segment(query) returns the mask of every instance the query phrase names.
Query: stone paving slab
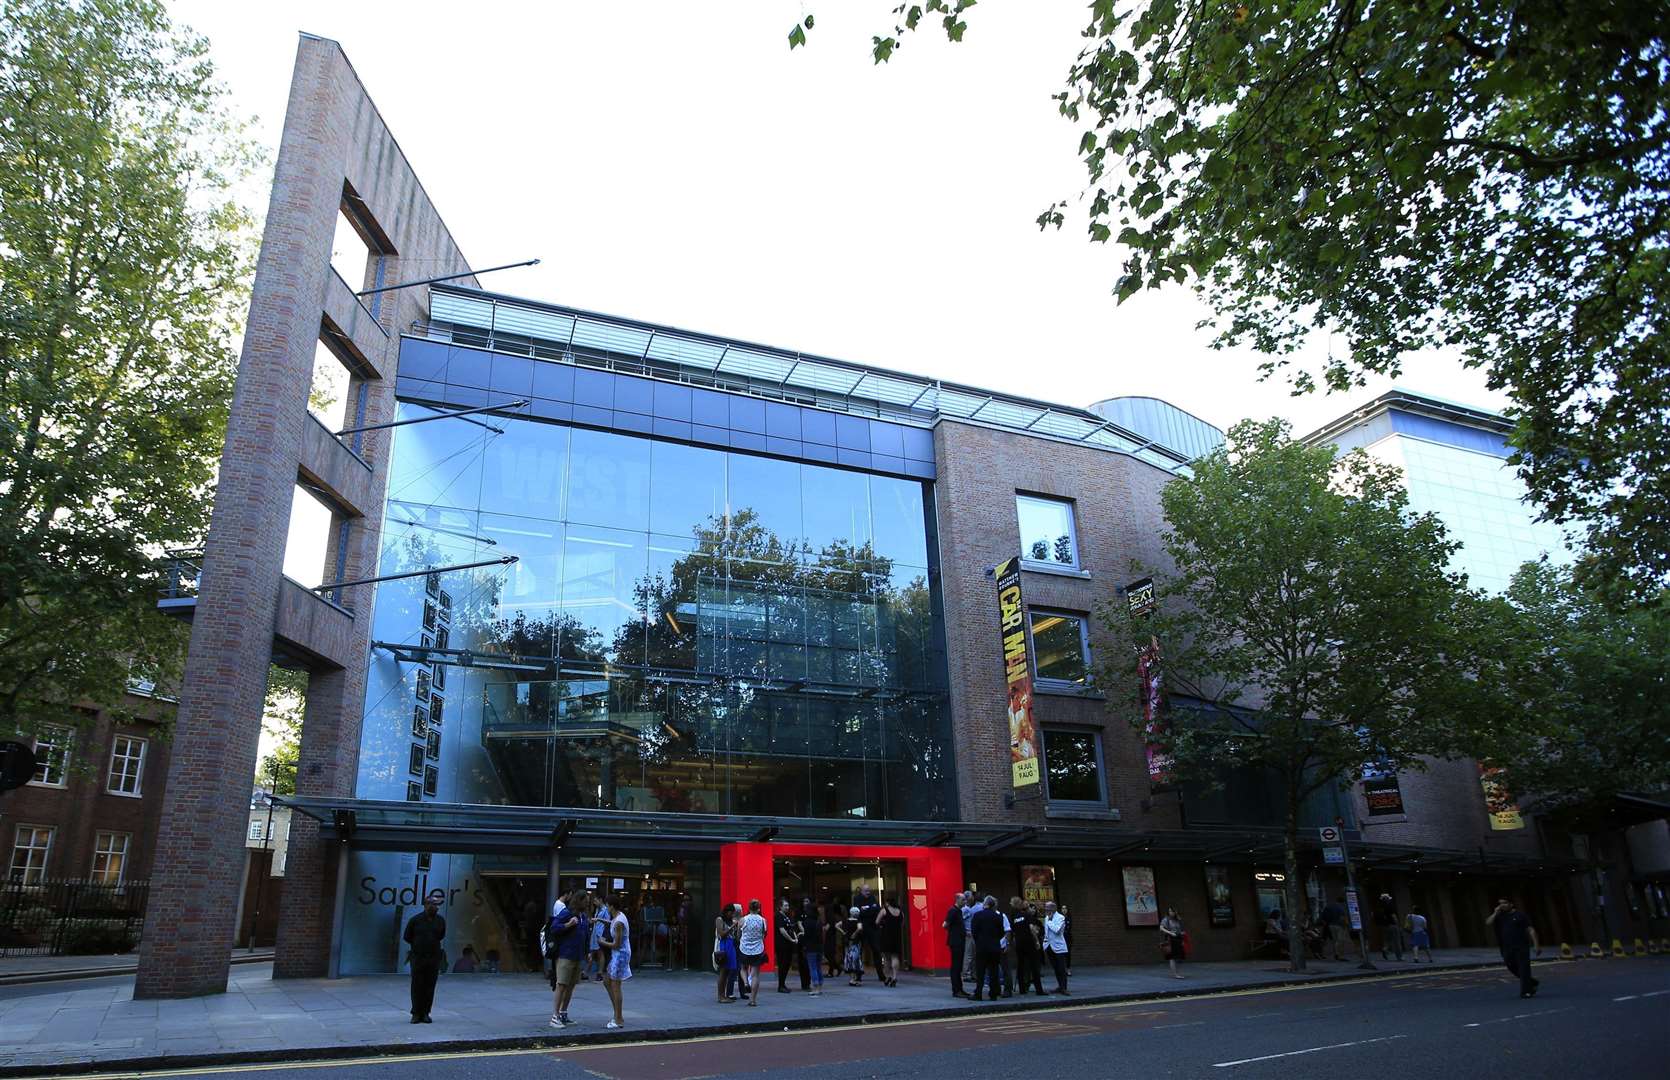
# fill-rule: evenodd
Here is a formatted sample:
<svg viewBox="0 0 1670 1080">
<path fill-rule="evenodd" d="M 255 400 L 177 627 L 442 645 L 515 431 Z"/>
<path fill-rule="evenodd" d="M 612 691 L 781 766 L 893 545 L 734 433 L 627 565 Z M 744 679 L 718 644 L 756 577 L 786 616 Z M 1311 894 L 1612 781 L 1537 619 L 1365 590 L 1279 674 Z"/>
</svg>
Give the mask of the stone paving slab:
<svg viewBox="0 0 1670 1080">
<path fill-rule="evenodd" d="M 570 1012 L 578 1025 L 557 1032 L 547 1024 L 553 1000 L 545 982 L 535 975 L 445 975 L 438 984 L 432 1024 L 411 1026 L 406 976 L 367 976 L 330 980 L 273 980 L 269 964 L 234 967 L 226 995 L 135 1002 L 130 978 L 84 989 L 65 984 L 12 987 L 0 1001 L 0 1076 L 86 1071 L 93 1066 L 135 1068 L 204 1063 L 407 1052 L 415 1048 L 451 1049 L 568 1044 L 606 1038 L 694 1035 L 727 1030 L 816 1026 L 1016 1007 L 1036 1007 L 1357 977 L 1356 962 L 1312 962 L 1308 974 L 1292 976 L 1280 961 L 1186 964 L 1186 980 L 1172 980 L 1164 965 L 1078 968 L 1069 981 L 1069 998 L 1032 996 L 980 1004 L 951 998 L 948 980 L 907 972 L 892 989 L 871 980 L 850 988 L 843 977 L 825 981 L 823 994 L 777 993 L 775 974 L 766 975 L 757 1007 L 715 1001 L 715 977 L 701 973 L 640 972 L 624 986 L 626 1032 L 604 1032 L 610 1011 L 602 985 L 590 981 L 577 988 Z M 1375 961 L 1379 974 L 1425 972 L 1433 967 L 1458 969 L 1500 964 L 1495 950 L 1446 950 L 1435 965 Z"/>
</svg>

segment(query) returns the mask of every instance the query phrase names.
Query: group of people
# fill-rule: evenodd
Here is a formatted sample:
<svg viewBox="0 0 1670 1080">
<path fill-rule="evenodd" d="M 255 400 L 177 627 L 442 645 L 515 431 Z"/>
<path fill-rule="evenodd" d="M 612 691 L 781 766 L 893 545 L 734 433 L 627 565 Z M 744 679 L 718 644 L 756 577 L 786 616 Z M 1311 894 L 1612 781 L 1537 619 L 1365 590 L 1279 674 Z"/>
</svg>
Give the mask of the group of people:
<svg viewBox="0 0 1670 1080">
<path fill-rule="evenodd" d="M 1382 960 L 1391 959 L 1391 952 L 1400 963 L 1404 958 L 1406 941 L 1413 962 L 1419 963 L 1423 952 L 1428 963 L 1433 963 L 1428 918 L 1419 906 L 1414 906 L 1400 919 L 1395 900 L 1389 893 L 1383 893 L 1375 902 L 1372 919 L 1380 935 L 1380 952 Z M 1308 953 L 1318 959 L 1346 960 L 1351 940 L 1350 918 L 1345 895 L 1338 894 L 1318 911 L 1310 904 L 1301 925 L 1301 938 Z M 1286 953 L 1289 924 L 1280 908 L 1268 912 L 1264 928 L 1264 938 L 1280 952 Z"/>
<path fill-rule="evenodd" d="M 850 986 L 862 985 L 869 963 L 882 986 L 895 988 L 900 970 L 905 917 L 895 896 L 878 896 L 867 884 L 847 903 L 844 897 L 832 899 L 823 909 L 809 897 L 802 897 L 797 905 L 788 898 L 779 899 L 775 917 L 775 932 L 772 936 L 759 899 L 750 900 L 746 914 L 737 903 L 727 904 L 715 919 L 713 965 L 717 975 L 716 1000 L 722 1004 L 747 999 L 749 1006 L 757 1006 L 763 968 L 768 959 L 768 945 L 776 947 L 777 992 L 792 993 L 788 983 L 791 971 L 798 971 L 801 992 L 820 995 L 824 979 L 844 972 Z"/>
<path fill-rule="evenodd" d="M 1036 903 L 1023 903 L 1018 896 L 1010 899 L 1007 911 L 1000 910 L 996 897 L 988 895 L 979 901 L 972 890 L 959 894 L 942 921 L 951 955 L 952 996 L 982 1001 L 988 988 L 990 1000 L 1012 996 L 1031 987 L 1043 997 L 1042 966 L 1049 962 L 1056 982 L 1054 993 L 1066 995 L 1070 966 L 1070 919 L 1054 901 L 1045 902 L 1041 911 Z M 973 979 L 972 994 L 964 986 L 967 979 Z"/>
<path fill-rule="evenodd" d="M 589 961 L 598 970 L 614 1013 L 605 1026 L 609 1029 L 624 1028 L 622 984 L 632 977 L 630 924 L 627 915 L 615 899 L 607 895 L 594 896 L 584 889 L 559 895 L 542 938 L 542 951 L 550 963 L 549 970 L 555 998 L 549 1025 L 561 1029 L 574 1023 L 568 1012 L 572 996 Z"/>
</svg>

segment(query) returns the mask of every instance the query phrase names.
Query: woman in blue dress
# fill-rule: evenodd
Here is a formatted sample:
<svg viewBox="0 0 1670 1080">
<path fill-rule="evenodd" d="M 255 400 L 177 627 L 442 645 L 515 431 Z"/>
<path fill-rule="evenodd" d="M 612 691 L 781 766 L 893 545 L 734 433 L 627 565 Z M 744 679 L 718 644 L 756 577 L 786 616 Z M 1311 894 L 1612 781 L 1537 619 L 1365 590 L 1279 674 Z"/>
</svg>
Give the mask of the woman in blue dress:
<svg viewBox="0 0 1670 1080">
<path fill-rule="evenodd" d="M 739 976 L 739 960 L 735 944 L 735 925 L 736 905 L 727 903 L 723 908 L 715 923 L 714 963 L 717 970 L 717 1002 L 727 1003 L 737 1000 L 736 987 Z"/>
<path fill-rule="evenodd" d="M 622 983 L 632 977 L 630 965 L 631 953 L 629 925 L 625 914 L 616 903 L 605 901 L 600 908 L 596 918 L 607 921 L 608 929 L 602 941 L 607 957 L 604 975 L 605 988 L 613 1008 L 614 1018 L 605 1025 L 609 1030 L 624 1028 Z"/>
</svg>

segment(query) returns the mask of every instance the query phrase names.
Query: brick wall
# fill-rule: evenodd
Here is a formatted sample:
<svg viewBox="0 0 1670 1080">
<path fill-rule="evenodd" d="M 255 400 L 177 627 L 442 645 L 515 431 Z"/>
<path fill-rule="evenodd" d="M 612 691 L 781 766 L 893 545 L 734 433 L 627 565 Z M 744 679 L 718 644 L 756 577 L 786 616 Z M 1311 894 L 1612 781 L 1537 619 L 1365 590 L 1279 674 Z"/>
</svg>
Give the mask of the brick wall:
<svg viewBox="0 0 1670 1080">
<path fill-rule="evenodd" d="M 1005 808 L 1004 798 L 1012 792 L 1005 689 L 999 641 L 995 583 L 987 570 L 1019 552 L 1020 538 L 1015 498 L 1018 491 L 1073 500 L 1082 578 L 1023 571 L 1022 591 L 1026 606 L 1090 613 L 1092 659 L 1112 646 L 1093 617 L 1101 605 L 1116 597 L 1116 589 L 1142 575 L 1131 568 L 1134 561 L 1150 567 L 1164 565 L 1158 492 L 1170 475 L 1152 466 L 1111 452 L 945 420 L 935 428 L 940 549 L 946 610 L 947 655 L 958 746 L 957 773 L 961 818 L 970 821 L 1044 822 L 1041 790 L 1022 791 L 1014 808 Z M 1129 828 L 1177 828 L 1180 823 L 1173 799 L 1147 804 L 1148 782 L 1142 741 L 1124 720 L 1109 716 L 1105 698 L 1038 693 L 1034 713 L 1041 726 L 1068 724 L 1100 730 L 1109 803 Z"/>
<path fill-rule="evenodd" d="M 268 665 L 278 645 L 286 658 L 312 667 L 297 787 L 303 795 L 351 795 L 356 772 L 372 595 L 369 586 L 346 590 L 340 603 L 367 615 L 353 620 L 282 583 L 281 570 L 294 485 L 302 475 L 325 490 L 350 526 L 343 568 L 349 580 L 374 573 L 386 476 L 387 432 L 370 433 L 362 439 L 361 464 L 334 439 L 319 440 L 305 402 L 326 309 L 362 368 L 349 387 L 368 386 L 367 425 L 391 418 L 399 331 L 426 313 L 427 297 L 420 287 L 362 303 L 348 294 L 369 284 L 372 274 L 344 286 L 329 267 L 331 243 L 347 191 L 383 250 L 384 284 L 468 269 L 467 265 L 336 42 L 303 35 L 298 50 L 224 447 L 179 711 L 177 752 L 174 756 L 136 989 L 138 997 L 184 996 L 225 990 L 243 863 L 243 841 Z M 288 884 L 280 910 L 278 976 L 320 975 L 328 963 L 335 853 L 320 849 L 317 830 L 299 818 L 292 835 Z"/>
<path fill-rule="evenodd" d="M 94 712 L 90 723 L 76 730 L 65 784 L 61 788 L 31 783 L 0 795 L 0 878 L 10 872 L 17 825 L 32 825 L 55 829 L 45 874 L 51 878 L 87 879 L 91 876 L 97 833 L 105 832 L 123 833 L 130 837 L 123 880 L 145 880 L 151 873 L 161 808 L 169 770 L 170 746 L 165 723 L 171 708 L 166 701 L 130 696 L 124 704 L 125 717 L 119 722 L 108 712 Z M 147 740 L 138 797 L 107 791 L 112 738 L 119 733 Z"/>
</svg>

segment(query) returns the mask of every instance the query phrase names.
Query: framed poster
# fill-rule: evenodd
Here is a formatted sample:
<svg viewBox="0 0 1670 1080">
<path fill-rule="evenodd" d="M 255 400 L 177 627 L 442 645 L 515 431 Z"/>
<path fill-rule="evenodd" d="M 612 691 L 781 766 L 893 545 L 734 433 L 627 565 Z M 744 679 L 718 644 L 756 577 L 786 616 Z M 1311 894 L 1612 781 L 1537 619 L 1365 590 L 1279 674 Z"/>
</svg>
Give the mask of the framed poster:
<svg viewBox="0 0 1670 1080">
<path fill-rule="evenodd" d="M 445 689 L 446 679 L 446 664 L 436 664 L 433 669 L 432 685 L 434 690 L 441 691 Z"/>
<path fill-rule="evenodd" d="M 440 696 L 432 693 L 429 700 L 428 724 L 432 726 L 442 726 L 445 700 Z"/>
<path fill-rule="evenodd" d="M 440 753 L 440 732 L 432 730 L 428 733 L 425 751 L 425 756 L 431 760 L 437 760 Z"/>
<path fill-rule="evenodd" d="M 431 678 L 429 672 L 423 668 L 418 668 L 416 682 L 416 697 L 418 701 L 423 701 L 428 698 L 431 686 Z"/>
<path fill-rule="evenodd" d="M 1209 921 L 1212 927 L 1233 927 L 1235 923 L 1234 907 L 1229 868 L 1224 866 L 1206 865 L 1204 869 L 1208 903 Z"/>
<path fill-rule="evenodd" d="M 437 616 L 437 609 L 435 605 L 432 601 L 426 600 L 424 604 L 422 625 L 425 630 L 434 630 L 436 626 Z"/>
<path fill-rule="evenodd" d="M 425 794 L 432 796 L 437 795 L 438 783 L 438 767 L 430 765 L 424 768 L 423 790 Z"/>
<path fill-rule="evenodd" d="M 421 776 L 424 770 L 425 748 L 424 744 L 413 743 L 410 747 L 409 762 L 409 772 L 414 775 Z"/>
<path fill-rule="evenodd" d="M 1123 866 L 1122 871 L 1126 923 L 1128 927 L 1157 927 L 1160 920 L 1153 867 L 1139 866 Z"/>
<path fill-rule="evenodd" d="M 414 738 L 426 738 L 428 733 L 428 711 L 425 705 L 420 703 L 414 706 L 414 710 L 411 728 L 411 733 Z"/>
<path fill-rule="evenodd" d="M 421 784 L 417 781 L 408 781 L 406 787 L 406 797 L 407 801 L 421 801 L 422 795 L 422 789 Z"/>
<path fill-rule="evenodd" d="M 1022 866 L 1020 870 L 1021 878 L 1021 897 L 1024 902 L 1042 904 L 1056 900 L 1054 872 L 1051 866 Z"/>
<path fill-rule="evenodd" d="M 1286 876 L 1284 872 L 1265 870 L 1254 870 L 1254 881 L 1258 915 L 1260 923 L 1266 922 L 1272 911 L 1286 911 Z"/>
</svg>

